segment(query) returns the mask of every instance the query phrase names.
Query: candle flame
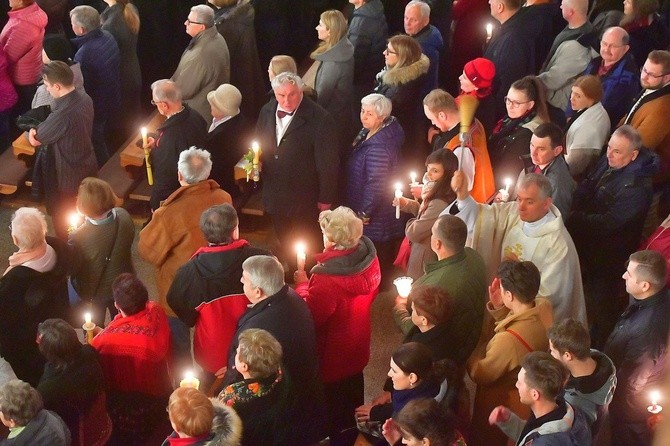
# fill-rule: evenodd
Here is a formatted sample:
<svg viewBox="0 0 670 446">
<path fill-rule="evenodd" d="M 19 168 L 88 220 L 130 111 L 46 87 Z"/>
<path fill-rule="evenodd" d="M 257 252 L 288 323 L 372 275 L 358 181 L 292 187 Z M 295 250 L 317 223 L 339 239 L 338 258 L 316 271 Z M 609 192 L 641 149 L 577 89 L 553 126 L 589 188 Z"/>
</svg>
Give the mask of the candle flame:
<svg viewBox="0 0 670 446">
<path fill-rule="evenodd" d="M 511 186 L 512 182 L 513 181 L 509 178 L 505 178 L 504 183 L 507 188 L 509 188 Z"/>
<path fill-rule="evenodd" d="M 298 254 L 304 254 L 306 250 L 306 246 L 304 242 L 297 242 L 295 246 L 295 249 Z"/>
<path fill-rule="evenodd" d="M 400 297 L 407 298 L 411 291 L 412 287 L 413 279 L 410 277 L 399 277 L 394 280 L 393 283 L 396 287 Z"/>
<path fill-rule="evenodd" d="M 190 381 L 194 379 L 195 377 L 195 375 L 193 371 L 189 370 L 185 372 L 184 376 L 184 380 Z"/>
<path fill-rule="evenodd" d="M 92 316 L 91 313 L 85 313 L 84 317 L 85 321 L 86 324 L 90 324 L 92 320 Z"/>
<path fill-rule="evenodd" d="M 147 132 L 148 132 L 146 127 L 142 127 L 141 129 L 141 133 L 142 137 L 146 137 L 147 136 Z"/>
<path fill-rule="evenodd" d="M 257 141 L 253 141 L 251 145 L 251 147 L 254 152 L 258 152 L 260 148 L 260 147 Z"/>
<path fill-rule="evenodd" d="M 410 177 L 412 182 L 415 182 L 417 175 L 417 173 L 413 171 L 413 172 L 410 173 Z"/>
<path fill-rule="evenodd" d="M 69 225 L 73 230 L 77 228 L 79 226 L 80 220 L 80 215 L 77 213 L 71 213 L 68 217 Z"/>
<path fill-rule="evenodd" d="M 661 398 L 660 392 L 656 390 L 651 392 L 650 393 L 651 404 L 655 406 Z"/>
</svg>

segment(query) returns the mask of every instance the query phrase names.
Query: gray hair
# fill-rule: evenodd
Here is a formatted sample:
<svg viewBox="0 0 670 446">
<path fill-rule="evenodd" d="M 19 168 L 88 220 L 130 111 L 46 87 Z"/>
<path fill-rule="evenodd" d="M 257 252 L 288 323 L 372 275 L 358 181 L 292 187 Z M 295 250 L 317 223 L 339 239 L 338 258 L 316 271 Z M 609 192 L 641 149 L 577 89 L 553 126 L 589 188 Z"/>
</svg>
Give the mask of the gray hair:
<svg viewBox="0 0 670 446">
<path fill-rule="evenodd" d="M 288 72 L 284 72 L 276 75 L 276 76 L 271 83 L 273 90 L 278 88 L 283 85 L 289 83 L 295 85 L 302 91 L 303 87 L 304 87 L 304 83 L 301 77 L 296 74 Z"/>
<path fill-rule="evenodd" d="M 341 206 L 333 210 L 326 210 L 321 212 L 319 216 L 319 221 L 322 231 L 326 238 L 335 244 L 334 248 L 337 250 L 343 250 L 352 248 L 358 245 L 360 239 L 363 234 L 363 223 L 349 207 Z"/>
<path fill-rule="evenodd" d="M 21 249 L 33 249 L 45 243 L 45 238 L 47 231 L 47 224 L 46 219 L 43 213 L 37 209 L 29 207 L 23 207 L 16 210 L 11 220 L 12 234 L 16 240 L 17 246 Z"/>
<path fill-rule="evenodd" d="M 81 5 L 74 8 L 70 11 L 70 17 L 75 24 L 83 28 L 87 33 L 101 27 L 101 20 L 100 15 L 96 9 L 87 5 Z"/>
<path fill-rule="evenodd" d="M 421 16 L 422 20 L 423 19 L 429 18 L 431 12 L 431 8 L 429 4 L 422 0 L 411 0 L 406 6 L 405 10 L 406 10 L 411 7 L 417 6 L 419 9 Z"/>
<path fill-rule="evenodd" d="M 628 45 L 630 40 L 630 37 L 628 33 L 624 28 L 617 26 L 607 28 L 603 33 L 603 37 L 606 33 L 616 33 L 620 35 L 621 45 Z"/>
<path fill-rule="evenodd" d="M 169 79 L 162 79 L 154 82 L 151 85 L 152 94 L 157 100 L 175 104 L 181 103 L 182 99 L 182 93 L 180 87 L 173 81 Z"/>
<path fill-rule="evenodd" d="M 612 136 L 617 135 L 626 139 L 630 143 L 630 147 L 631 151 L 640 150 L 642 147 L 642 139 L 639 132 L 635 128 L 630 125 L 622 125 L 613 132 Z"/>
<path fill-rule="evenodd" d="M 197 5 L 192 7 L 190 11 L 194 14 L 197 22 L 204 25 L 207 28 L 211 28 L 214 24 L 214 10 L 210 7 L 206 5 Z"/>
<path fill-rule="evenodd" d="M 543 200 L 552 197 L 553 191 L 553 187 L 549 179 L 544 175 L 533 173 L 529 173 L 531 174 L 527 174 L 522 178 L 517 186 L 517 189 L 522 189 L 526 190 L 529 186 L 534 185 L 539 189 L 540 193 L 540 199 Z"/>
<path fill-rule="evenodd" d="M 206 210 L 201 214 L 199 225 L 200 229 L 208 243 L 217 244 L 231 242 L 233 230 L 238 226 L 239 222 L 238 216 L 234 207 L 230 204 L 214 205 Z"/>
<path fill-rule="evenodd" d="M 25 427 L 43 408 L 43 401 L 38 391 L 29 384 L 16 378 L 5 383 L 0 389 L 0 411 L 2 411 L 5 419 L 14 421 L 17 426 Z"/>
<path fill-rule="evenodd" d="M 282 265 L 275 257 L 267 255 L 258 255 L 247 258 L 242 265 L 243 271 L 249 275 L 251 283 L 256 287 L 260 288 L 266 296 L 271 296 L 279 292 L 285 284 L 284 279 L 284 271 Z"/>
<path fill-rule="evenodd" d="M 181 174 L 184 181 L 190 185 L 198 183 L 208 179 L 211 172 L 212 164 L 210 152 L 193 146 L 188 149 L 181 152 L 179 157 L 178 166 L 178 170 Z"/>
<path fill-rule="evenodd" d="M 392 112 L 392 104 L 391 100 L 380 94 L 374 93 L 366 96 L 361 99 L 361 106 L 373 106 L 375 112 L 379 117 L 386 118 L 390 116 Z"/>
</svg>

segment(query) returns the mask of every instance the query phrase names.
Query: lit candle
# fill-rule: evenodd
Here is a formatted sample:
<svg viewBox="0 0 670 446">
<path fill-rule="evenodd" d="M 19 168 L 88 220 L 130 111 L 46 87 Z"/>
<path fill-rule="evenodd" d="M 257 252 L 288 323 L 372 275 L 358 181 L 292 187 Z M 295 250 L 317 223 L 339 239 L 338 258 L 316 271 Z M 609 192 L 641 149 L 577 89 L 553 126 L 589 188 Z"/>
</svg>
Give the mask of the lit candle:
<svg viewBox="0 0 670 446">
<path fill-rule="evenodd" d="M 147 146 L 148 142 L 147 129 L 146 127 L 142 127 L 141 130 L 141 135 L 143 143 L 143 147 L 146 146 Z"/>
<path fill-rule="evenodd" d="M 306 248 L 304 243 L 302 242 L 298 242 L 295 247 L 297 259 L 297 267 L 298 271 L 304 271 L 305 269 L 306 255 Z"/>
<path fill-rule="evenodd" d="M 189 387 L 197 389 L 199 389 L 200 382 L 198 378 L 196 378 L 194 372 L 192 371 L 188 371 L 184 374 L 184 378 L 180 381 L 179 387 Z"/>
<path fill-rule="evenodd" d="M 260 147 L 257 141 L 253 141 L 251 148 L 253 152 L 253 160 L 252 164 L 253 176 L 253 181 L 257 182 L 260 181 L 259 163 L 260 151 Z"/>
<path fill-rule="evenodd" d="M 506 192 L 509 194 L 510 186 L 511 188 L 512 180 L 510 178 L 506 178 L 504 181 L 505 187 Z"/>
<path fill-rule="evenodd" d="M 403 196 L 400 183 L 396 183 L 395 196 L 397 200 L 396 209 L 396 219 L 400 219 L 400 198 Z"/>
<path fill-rule="evenodd" d="M 486 41 L 487 43 L 491 40 L 492 36 L 493 27 L 492 23 L 487 23 L 486 26 L 486 35 L 487 33 Z"/>
<path fill-rule="evenodd" d="M 414 187 L 419 184 L 416 182 L 417 174 L 416 172 L 411 172 L 410 175 L 411 182 L 410 185 L 412 187 Z"/>
<path fill-rule="evenodd" d="M 499 189 L 500 198 L 502 202 L 506 202 L 508 201 L 510 197 L 510 193 L 509 193 L 512 182 L 513 181 L 509 178 L 505 178 L 504 182 L 505 186 L 503 189 Z"/>
<path fill-rule="evenodd" d="M 413 282 L 413 278 L 407 276 L 396 278 L 393 282 L 397 289 L 399 296 L 403 298 L 407 298 L 411 291 Z"/>
<path fill-rule="evenodd" d="M 260 149 L 258 142 L 254 141 L 253 141 L 251 146 L 252 150 L 254 153 L 253 164 L 257 164 L 259 163 Z"/>
<path fill-rule="evenodd" d="M 70 233 L 76 231 L 80 223 L 80 217 L 78 213 L 71 213 L 68 217 L 69 223 L 68 232 Z"/>
<path fill-rule="evenodd" d="M 660 392 L 658 391 L 653 391 L 650 393 L 651 405 L 647 407 L 647 411 L 653 414 L 657 414 L 661 412 L 663 408 L 662 407 L 658 402 L 658 401 L 661 397 Z"/>
<path fill-rule="evenodd" d="M 86 336 L 86 342 L 90 344 L 94 337 L 94 331 L 96 327 L 96 324 L 92 322 L 92 317 L 91 313 L 86 313 L 84 314 L 84 318 L 85 322 L 82 327 L 82 328 L 85 332 Z"/>
</svg>

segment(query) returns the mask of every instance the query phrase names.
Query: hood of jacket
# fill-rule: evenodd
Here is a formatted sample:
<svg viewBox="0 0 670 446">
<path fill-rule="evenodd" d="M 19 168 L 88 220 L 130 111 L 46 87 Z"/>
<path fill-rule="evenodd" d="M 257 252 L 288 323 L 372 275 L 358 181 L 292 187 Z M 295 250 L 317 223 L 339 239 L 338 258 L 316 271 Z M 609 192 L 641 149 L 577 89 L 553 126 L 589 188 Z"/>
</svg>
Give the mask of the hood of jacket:
<svg viewBox="0 0 670 446">
<path fill-rule="evenodd" d="M 239 239 L 228 245 L 219 247 L 209 248 L 215 250 L 210 252 L 198 254 L 192 260 L 192 264 L 198 276 L 204 279 L 228 278 L 233 267 L 241 266 L 243 260 L 252 255 L 256 255 L 267 254 L 267 251 L 251 247 L 247 240 Z"/>
<path fill-rule="evenodd" d="M 591 433 L 583 413 L 579 410 L 575 411 L 573 407 L 568 403 L 563 401 L 558 404 L 565 404 L 566 408 L 566 413 L 562 419 L 548 422 L 543 424 L 537 428 L 530 431 L 523 439 L 519 439 L 517 443 L 522 445 L 541 436 L 546 436 L 550 435 L 560 437 L 550 444 L 570 445 L 579 446 L 591 443 Z"/>
<path fill-rule="evenodd" d="M 216 398 L 210 398 L 214 407 L 214 415 L 211 436 L 205 444 L 207 446 L 221 446 L 236 445 L 240 444 L 242 437 L 242 422 L 236 411 Z"/>
<path fill-rule="evenodd" d="M 357 15 L 364 16 L 372 18 L 378 18 L 384 15 L 384 8 L 381 0 L 369 0 L 363 4 L 360 8 L 354 9 L 352 13 L 352 17 Z"/>
<path fill-rule="evenodd" d="M 332 255 L 337 252 L 327 251 L 316 256 L 317 264 L 312 268 L 311 273 L 338 276 L 347 276 L 345 280 L 338 280 L 337 283 L 348 292 L 354 294 L 358 294 L 369 293 L 373 291 L 379 286 L 380 280 L 379 274 L 371 274 L 367 273 L 368 269 L 377 259 L 377 253 L 373 243 L 367 236 L 362 236 L 357 247 L 349 250 L 347 254 L 341 255 Z"/>
<path fill-rule="evenodd" d="M 622 168 L 622 174 L 629 175 L 636 178 L 641 177 L 651 177 L 656 174 L 660 167 L 660 160 L 657 154 L 646 148 L 642 147 L 639 152 L 637 157 L 630 163 L 626 166 Z"/>
<path fill-rule="evenodd" d="M 428 57 L 424 54 L 422 54 L 419 60 L 407 66 L 396 68 L 386 69 L 382 76 L 383 83 L 391 85 L 400 85 L 405 84 L 417 79 L 428 72 L 430 64 Z"/>
<path fill-rule="evenodd" d="M 571 386 L 566 386 L 566 399 L 572 393 L 578 392 L 580 397 L 598 406 L 608 404 L 612 399 L 617 382 L 616 373 L 616 369 L 611 359 L 607 355 L 593 348 L 590 352 L 593 359 L 597 361 L 598 367 L 594 381 L 603 383 L 599 388 L 595 389 L 576 388 Z M 571 377 L 569 383 L 574 382 L 574 378 Z"/>
<path fill-rule="evenodd" d="M 48 18 L 45 12 L 41 9 L 37 3 L 34 3 L 29 6 L 15 11 L 8 11 L 8 17 L 12 20 L 22 21 L 30 24 L 38 28 L 45 28 L 48 22 Z"/>
<path fill-rule="evenodd" d="M 331 48 L 324 52 L 314 56 L 314 59 L 323 62 L 345 62 L 353 59 L 354 52 L 354 48 L 349 39 L 345 36 Z"/>
</svg>

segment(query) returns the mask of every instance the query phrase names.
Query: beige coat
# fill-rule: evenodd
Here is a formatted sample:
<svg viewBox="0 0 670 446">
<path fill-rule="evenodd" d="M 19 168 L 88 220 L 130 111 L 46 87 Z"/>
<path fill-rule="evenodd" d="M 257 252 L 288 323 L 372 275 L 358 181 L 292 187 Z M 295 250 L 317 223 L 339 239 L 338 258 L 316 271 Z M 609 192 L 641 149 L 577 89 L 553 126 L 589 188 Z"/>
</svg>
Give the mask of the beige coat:
<svg viewBox="0 0 670 446">
<path fill-rule="evenodd" d="M 467 365 L 468 374 L 477 385 L 472 424 L 472 430 L 476 441 L 467 444 L 491 446 L 505 444 L 506 436 L 497 427 L 488 425 L 488 416 L 497 405 L 505 405 L 523 418 L 528 414 L 528 407 L 520 403 L 518 391 L 515 386 L 517 375 L 523 359 L 530 351 L 548 351 L 547 331 L 553 322 L 552 304 L 544 298 L 536 298 L 534 308 L 519 314 L 512 314 L 509 309 L 503 307 L 494 311 L 489 302 L 486 309 L 496 322 L 492 333 L 490 327 L 469 359 Z M 510 330 L 519 335 L 527 345 L 521 342 Z"/>
<path fill-rule="evenodd" d="M 437 257 L 430 247 L 431 231 L 432 227 L 442 211 L 447 207 L 448 203 L 440 199 L 431 199 L 425 210 L 419 214 L 420 204 L 414 200 L 408 200 L 407 204 L 400 209 L 404 212 L 408 212 L 418 217 L 411 219 L 407 222 L 405 232 L 407 237 L 411 243 L 411 251 L 407 267 L 407 275 L 416 280 L 424 274 L 424 266 L 428 263 L 436 261 Z"/>
<path fill-rule="evenodd" d="M 156 267 L 156 283 L 158 290 L 158 301 L 169 316 L 176 316 L 166 301 L 167 293 L 174 279 L 177 269 L 189 260 L 197 249 L 208 245 L 199 228 L 199 220 L 202 212 L 212 206 L 232 202 L 231 195 L 222 190 L 216 182 L 210 179 L 193 185 L 182 186 L 170 195 L 154 213 L 150 222 L 139 234 L 138 250 L 141 257 Z"/>
</svg>

